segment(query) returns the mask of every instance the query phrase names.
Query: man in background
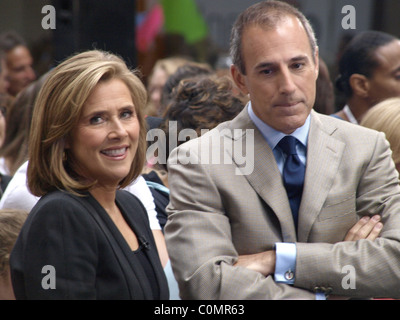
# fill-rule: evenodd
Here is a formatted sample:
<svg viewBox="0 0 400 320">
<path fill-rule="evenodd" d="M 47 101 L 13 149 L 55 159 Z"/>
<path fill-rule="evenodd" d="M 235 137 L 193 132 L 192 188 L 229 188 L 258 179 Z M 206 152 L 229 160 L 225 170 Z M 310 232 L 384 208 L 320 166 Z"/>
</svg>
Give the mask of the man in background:
<svg viewBox="0 0 400 320">
<path fill-rule="evenodd" d="M 0 35 L 0 50 L 5 51 L 5 57 L 8 73 L 9 86 L 7 91 L 11 96 L 15 97 L 19 92 L 36 79 L 36 75 L 33 69 L 33 59 L 26 43 L 19 35 L 13 32 L 7 32 Z"/>
</svg>

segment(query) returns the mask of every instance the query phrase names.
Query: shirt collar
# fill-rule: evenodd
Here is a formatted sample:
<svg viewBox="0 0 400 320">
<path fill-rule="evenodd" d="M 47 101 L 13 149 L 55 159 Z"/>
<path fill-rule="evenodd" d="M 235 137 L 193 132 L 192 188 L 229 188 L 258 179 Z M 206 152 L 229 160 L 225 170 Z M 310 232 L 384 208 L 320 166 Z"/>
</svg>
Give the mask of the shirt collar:
<svg viewBox="0 0 400 320">
<path fill-rule="evenodd" d="M 260 131 L 267 142 L 271 148 L 273 150 L 279 142 L 286 134 L 283 133 L 274 129 L 262 121 L 261 119 L 257 117 L 252 108 L 251 101 L 248 104 L 248 113 L 251 119 Z M 309 132 L 311 115 L 309 115 L 306 120 L 304 125 L 295 130 L 291 135 L 298 139 L 303 145 L 303 146 L 307 147 L 308 134 Z"/>
<path fill-rule="evenodd" d="M 357 119 L 356 119 L 351 111 L 350 107 L 346 104 L 343 109 L 343 111 L 346 115 L 350 122 L 354 124 L 358 124 L 358 123 Z"/>
</svg>

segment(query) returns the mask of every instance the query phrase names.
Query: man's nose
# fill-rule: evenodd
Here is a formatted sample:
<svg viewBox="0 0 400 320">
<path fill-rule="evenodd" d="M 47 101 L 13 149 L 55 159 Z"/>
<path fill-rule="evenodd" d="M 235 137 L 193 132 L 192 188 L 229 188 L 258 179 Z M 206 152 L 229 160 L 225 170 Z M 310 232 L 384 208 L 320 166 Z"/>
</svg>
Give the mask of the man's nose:
<svg viewBox="0 0 400 320">
<path fill-rule="evenodd" d="M 31 81 L 37 80 L 36 79 L 36 74 L 32 67 L 30 66 L 29 65 L 26 69 L 26 78 L 30 80 Z"/>
<path fill-rule="evenodd" d="M 293 75 L 288 68 L 284 68 L 280 73 L 279 80 L 279 90 L 281 94 L 291 94 L 295 91 L 296 87 L 293 77 Z"/>
</svg>

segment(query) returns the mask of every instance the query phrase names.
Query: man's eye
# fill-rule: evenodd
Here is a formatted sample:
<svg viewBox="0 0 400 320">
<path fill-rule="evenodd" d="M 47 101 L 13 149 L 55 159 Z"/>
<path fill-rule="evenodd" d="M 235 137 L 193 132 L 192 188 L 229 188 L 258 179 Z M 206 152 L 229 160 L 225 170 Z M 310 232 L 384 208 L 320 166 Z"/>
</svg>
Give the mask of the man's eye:
<svg viewBox="0 0 400 320">
<path fill-rule="evenodd" d="M 294 69 L 302 69 L 304 66 L 304 64 L 302 63 L 295 63 L 293 66 Z"/>
<path fill-rule="evenodd" d="M 270 69 L 265 69 L 260 72 L 263 74 L 268 75 L 272 74 L 272 70 Z"/>
</svg>

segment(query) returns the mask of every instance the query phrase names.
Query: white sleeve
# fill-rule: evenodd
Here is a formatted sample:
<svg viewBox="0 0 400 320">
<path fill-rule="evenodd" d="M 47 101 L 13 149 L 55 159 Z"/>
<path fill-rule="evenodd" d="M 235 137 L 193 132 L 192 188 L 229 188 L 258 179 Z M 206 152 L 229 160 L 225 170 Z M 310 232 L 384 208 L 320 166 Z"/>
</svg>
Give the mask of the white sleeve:
<svg viewBox="0 0 400 320">
<path fill-rule="evenodd" d="M 13 177 L 10 181 L 4 192 L 1 198 L 0 205 L 0 209 L 18 209 L 25 210 L 29 212 L 36 204 L 40 197 L 35 196 L 31 194 L 27 186 L 27 181 L 26 176 L 27 166 L 28 162 L 25 162 L 15 173 Z"/>
<path fill-rule="evenodd" d="M 140 176 L 128 186 L 123 190 L 129 191 L 140 199 L 147 211 L 149 219 L 150 227 L 153 230 L 161 230 L 161 227 L 157 218 L 157 213 L 155 207 L 154 199 L 150 190 L 146 183 L 145 179 L 141 176 Z"/>
</svg>

